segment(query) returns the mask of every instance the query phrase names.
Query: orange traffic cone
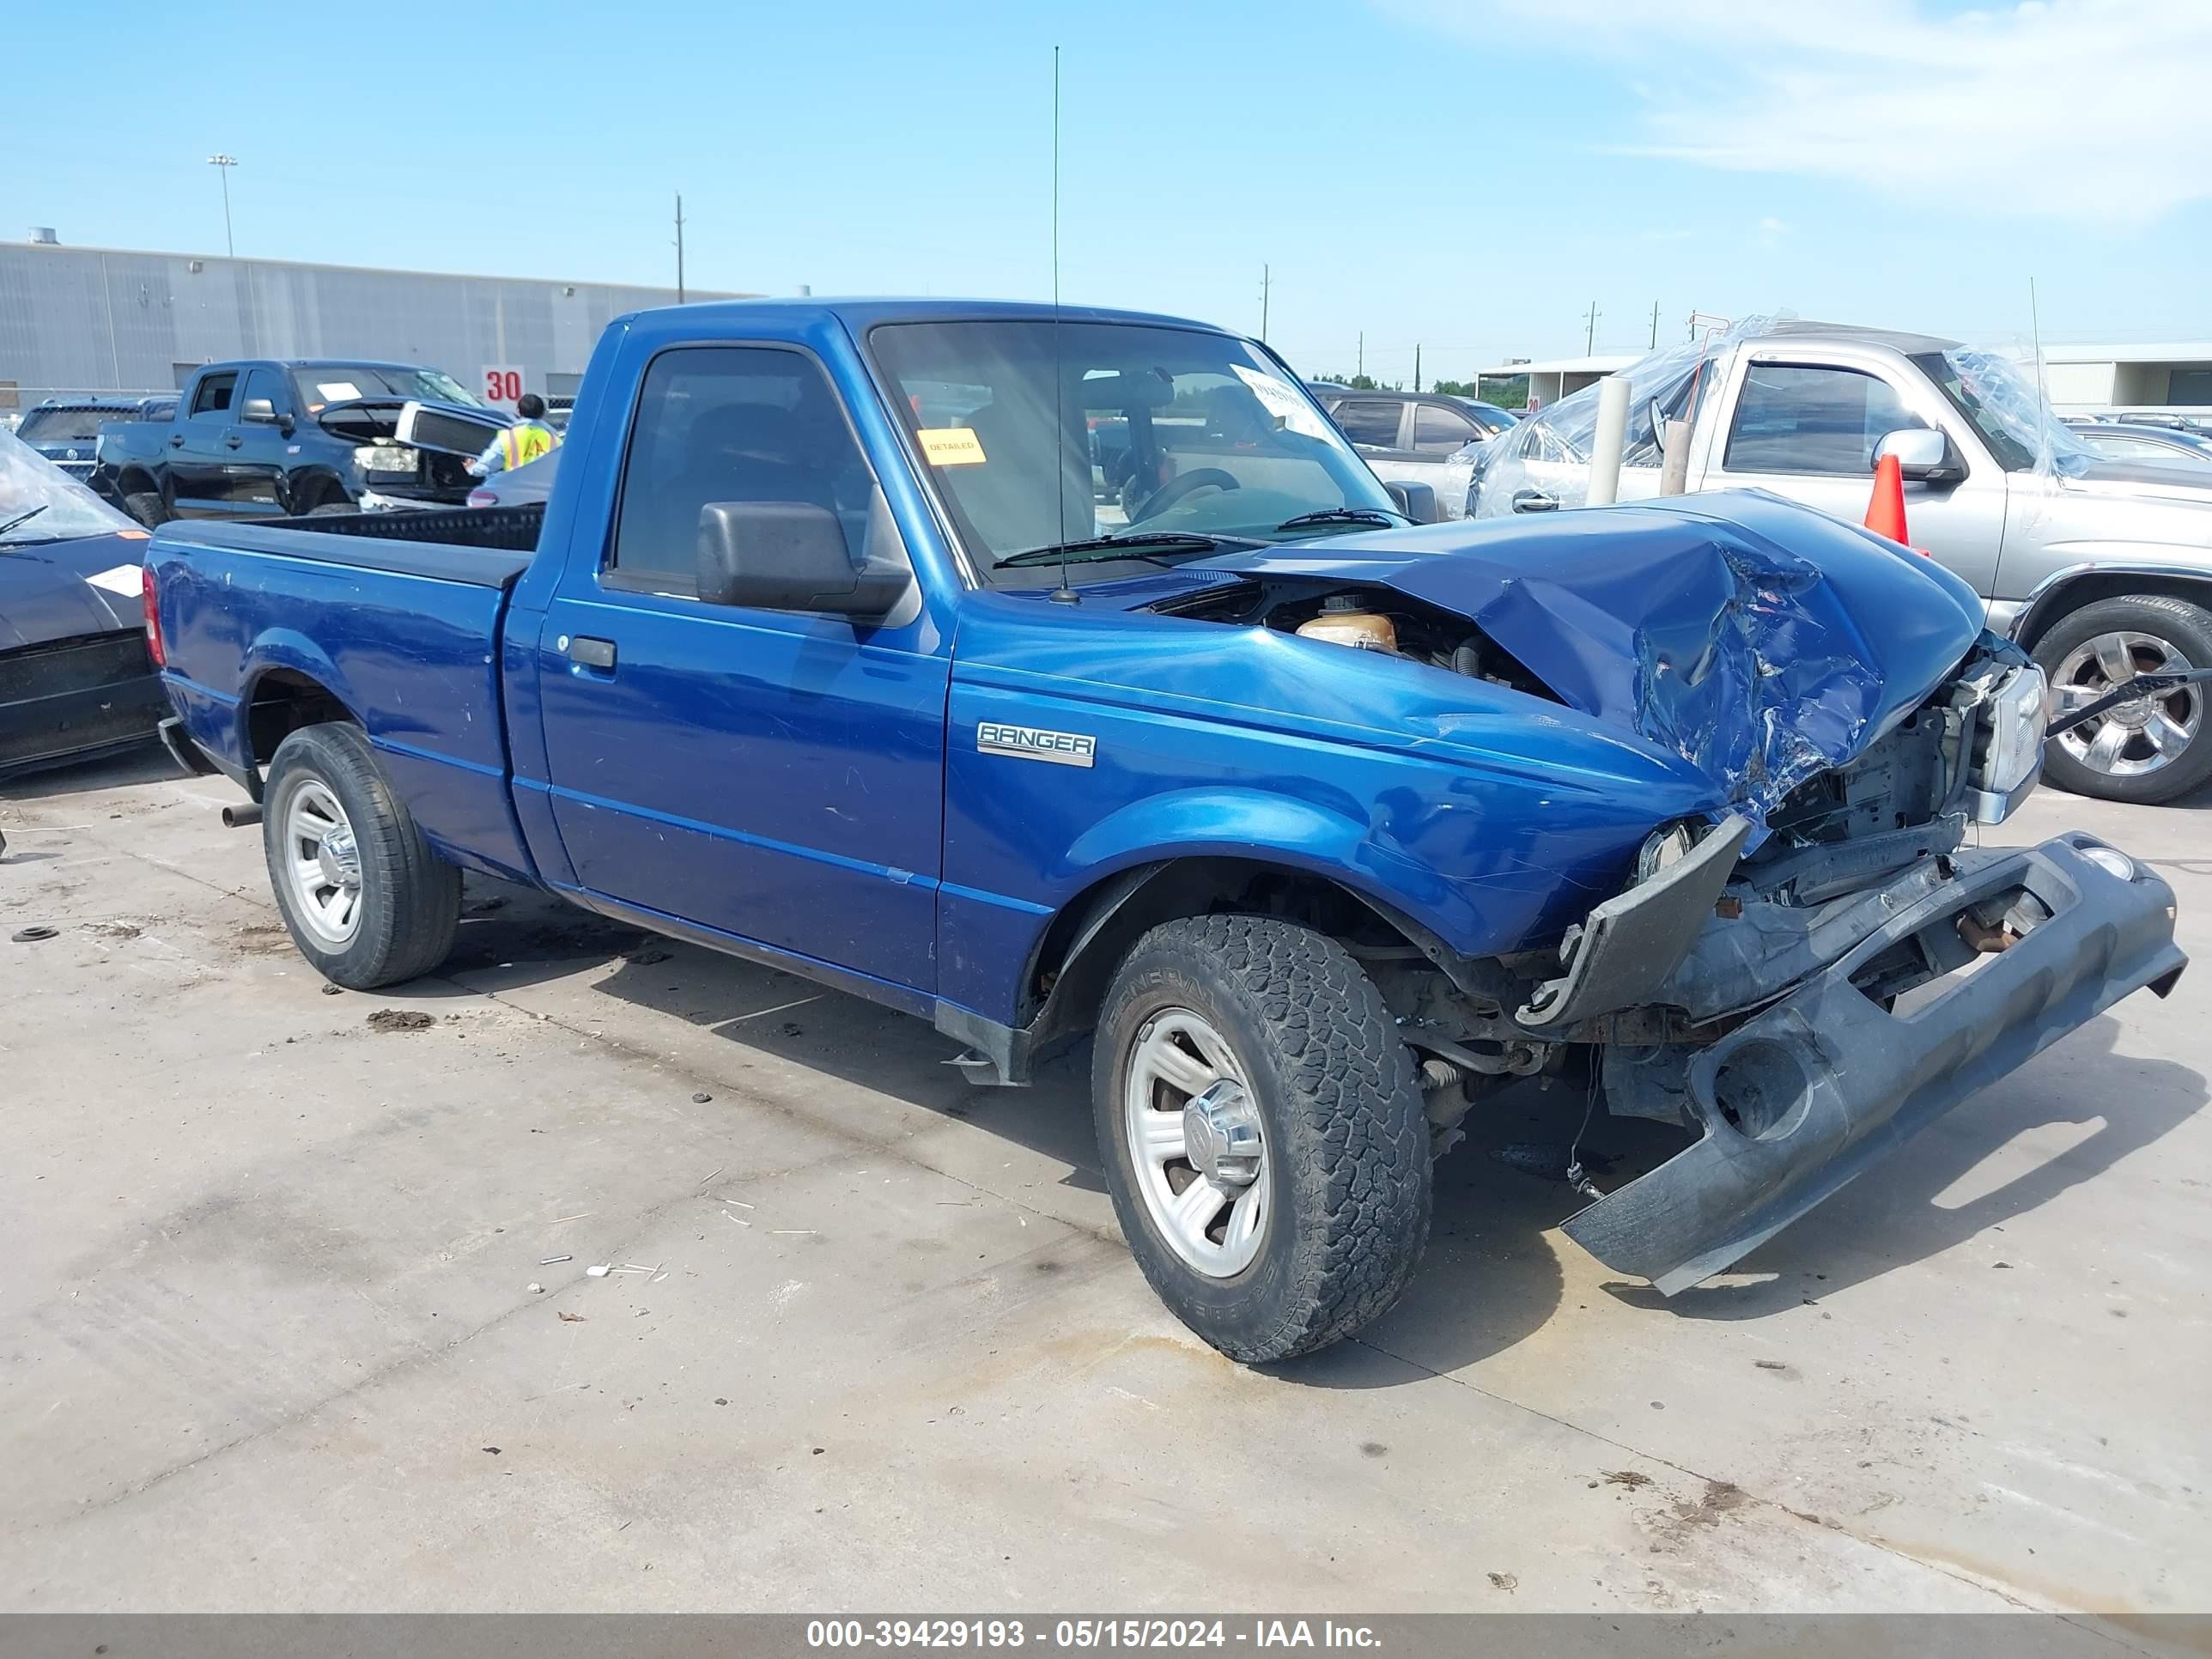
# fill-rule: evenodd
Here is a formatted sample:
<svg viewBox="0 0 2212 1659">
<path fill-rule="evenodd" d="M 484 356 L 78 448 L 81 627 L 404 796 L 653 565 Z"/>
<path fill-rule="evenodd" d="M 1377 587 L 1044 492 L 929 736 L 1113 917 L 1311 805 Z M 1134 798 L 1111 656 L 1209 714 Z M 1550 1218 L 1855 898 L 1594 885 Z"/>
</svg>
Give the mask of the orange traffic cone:
<svg viewBox="0 0 2212 1659">
<path fill-rule="evenodd" d="M 1866 528 L 1909 547 L 1902 484 L 1901 464 L 1894 455 L 1882 456 L 1876 464 L 1872 495 L 1863 522 Z"/>
</svg>

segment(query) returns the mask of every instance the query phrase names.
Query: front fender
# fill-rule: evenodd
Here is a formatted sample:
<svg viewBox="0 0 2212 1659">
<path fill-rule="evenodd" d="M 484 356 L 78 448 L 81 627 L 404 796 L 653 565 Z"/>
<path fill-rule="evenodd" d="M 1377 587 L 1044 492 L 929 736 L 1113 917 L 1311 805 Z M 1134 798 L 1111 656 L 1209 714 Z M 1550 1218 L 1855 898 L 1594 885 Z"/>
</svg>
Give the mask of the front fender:
<svg viewBox="0 0 2212 1659">
<path fill-rule="evenodd" d="M 1452 881 L 1407 854 L 1370 823 L 1309 801 L 1251 788 L 1184 789 L 1131 803 L 1095 824 L 1071 846 L 1060 878 L 1072 890 L 1085 890 L 1132 866 L 1178 858 L 1222 856 L 1273 864 L 1336 882 L 1373 902 L 1419 917 L 1446 940 L 1474 939 L 1486 933 L 1477 884 Z"/>
</svg>

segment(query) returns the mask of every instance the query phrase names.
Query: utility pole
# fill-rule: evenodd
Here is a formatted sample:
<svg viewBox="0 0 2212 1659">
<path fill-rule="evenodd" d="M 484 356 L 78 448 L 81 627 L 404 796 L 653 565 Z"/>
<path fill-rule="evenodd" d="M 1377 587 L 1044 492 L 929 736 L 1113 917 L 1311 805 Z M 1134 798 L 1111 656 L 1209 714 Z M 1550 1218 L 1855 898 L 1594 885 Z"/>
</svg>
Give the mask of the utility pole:
<svg viewBox="0 0 2212 1659">
<path fill-rule="evenodd" d="M 1650 344 L 1651 349 L 1656 349 L 1660 316 L 1660 302 L 1655 301 L 1652 310 L 1652 314 Z"/>
<path fill-rule="evenodd" d="M 675 198 L 675 240 L 678 301 L 679 305 L 685 302 L 684 230 L 684 219 L 681 194 L 678 192 Z"/>
<path fill-rule="evenodd" d="M 1422 374 L 1421 359 L 1422 347 L 1417 342 L 1414 370 L 1414 391 L 1417 394 L 1421 391 Z"/>
<path fill-rule="evenodd" d="M 1356 378 L 1364 378 L 1364 330 L 1358 333 L 1358 346 L 1356 355 Z"/>
<path fill-rule="evenodd" d="M 1586 337 L 1585 356 L 1591 355 L 1594 351 L 1595 325 L 1601 313 L 1596 301 L 1593 301 L 1591 307 L 1586 315 Z"/>
<path fill-rule="evenodd" d="M 222 196 L 225 222 L 227 257 L 234 257 L 234 244 L 233 240 L 231 213 L 228 193 L 228 171 L 237 165 L 236 159 L 227 153 L 219 152 L 207 158 L 208 164 L 216 167 L 222 182 Z"/>
<path fill-rule="evenodd" d="M 1262 301 L 1262 316 L 1260 337 L 1263 342 L 1267 336 L 1271 292 L 1271 267 L 1264 262 L 1261 297 Z"/>
</svg>

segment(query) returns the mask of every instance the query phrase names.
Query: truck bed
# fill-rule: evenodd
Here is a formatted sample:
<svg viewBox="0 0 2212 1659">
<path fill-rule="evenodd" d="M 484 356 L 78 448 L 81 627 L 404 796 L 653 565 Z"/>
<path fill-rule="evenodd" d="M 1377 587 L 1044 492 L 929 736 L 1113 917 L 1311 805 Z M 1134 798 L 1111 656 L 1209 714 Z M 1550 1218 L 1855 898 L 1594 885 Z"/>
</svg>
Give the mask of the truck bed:
<svg viewBox="0 0 2212 1659">
<path fill-rule="evenodd" d="M 512 586 L 528 564 L 543 518 L 542 504 L 507 508 L 331 515 L 253 523 L 196 520 L 162 526 L 146 556 L 161 596 L 168 659 L 164 678 L 189 737 L 258 798 L 261 774 L 283 732 L 281 706 L 305 684 L 320 690 L 365 729 L 433 845 L 463 866 L 525 879 L 535 878 L 509 800 L 500 658 L 501 623 Z"/>
</svg>

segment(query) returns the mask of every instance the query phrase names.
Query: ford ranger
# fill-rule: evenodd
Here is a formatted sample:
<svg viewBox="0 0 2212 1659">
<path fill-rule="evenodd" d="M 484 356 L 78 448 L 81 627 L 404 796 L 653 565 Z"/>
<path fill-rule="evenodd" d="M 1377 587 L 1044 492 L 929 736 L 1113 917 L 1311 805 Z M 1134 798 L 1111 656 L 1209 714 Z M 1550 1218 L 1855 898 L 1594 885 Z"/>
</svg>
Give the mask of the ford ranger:
<svg viewBox="0 0 2212 1659">
<path fill-rule="evenodd" d="M 1605 1261 L 1673 1291 L 1729 1266 L 1924 1124 L 2131 992 L 2178 978 L 2172 892 L 2148 866 L 2081 833 L 2014 851 L 1967 845 L 2035 786 L 2045 727 L 2043 678 L 1948 572 L 1820 513 L 1747 491 L 1477 526 L 1433 524 L 1421 489 L 1382 484 L 1265 346 L 1206 326 L 1120 313 L 1003 304 L 808 301 L 694 306 L 619 319 L 597 346 L 548 502 L 446 514 L 163 527 L 148 556 L 147 617 L 175 712 L 172 751 L 248 791 L 283 918 L 304 957 L 339 985 L 380 987 L 434 970 L 453 941 L 465 871 L 538 884 L 602 915 L 791 970 L 934 1022 L 977 1082 L 1021 1085 L 1043 1056 L 1088 1036 L 1097 1143 L 1122 1230 L 1150 1282 L 1194 1331 L 1246 1362 L 1303 1354 L 1361 1328 L 1401 1294 L 1428 1231 L 1431 1159 L 1516 1079 L 1563 1074 L 1623 1113 L 1678 1126 L 1683 1150 L 1579 1211 L 1566 1231 Z M 1100 499 L 1089 433 L 1123 422 L 1139 488 Z"/>
</svg>

